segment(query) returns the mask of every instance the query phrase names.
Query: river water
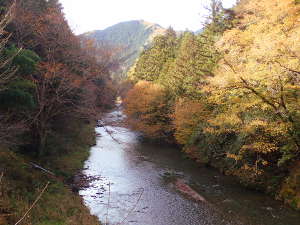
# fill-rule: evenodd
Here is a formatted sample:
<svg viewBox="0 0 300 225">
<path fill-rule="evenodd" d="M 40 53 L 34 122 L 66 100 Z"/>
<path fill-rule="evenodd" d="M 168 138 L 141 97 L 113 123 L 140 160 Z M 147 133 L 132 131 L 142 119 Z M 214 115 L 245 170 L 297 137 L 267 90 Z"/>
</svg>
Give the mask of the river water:
<svg viewBox="0 0 300 225">
<path fill-rule="evenodd" d="M 145 143 L 140 140 L 138 133 L 122 126 L 122 122 L 125 118 L 120 107 L 114 111 L 107 114 L 104 120 L 105 126 L 96 128 L 97 135 L 97 145 L 91 148 L 91 154 L 85 165 L 84 173 L 89 176 L 97 176 L 98 178 L 91 182 L 91 187 L 81 190 L 80 194 L 93 215 L 96 215 L 103 224 L 115 225 L 119 224 L 146 225 L 300 225 L 300 213 L 283 206 L 281 202 L 276 201 L 262 194 L 242 188 L 233 178 L 224 176 L 212 169 L 201 167 L 184 156 L 178 149 L 161 145 Z M 175 184 L 178 180 L 203 197 L 207 201 L 197 201 L 193 198 L 181 192 Z"/>
</svg>

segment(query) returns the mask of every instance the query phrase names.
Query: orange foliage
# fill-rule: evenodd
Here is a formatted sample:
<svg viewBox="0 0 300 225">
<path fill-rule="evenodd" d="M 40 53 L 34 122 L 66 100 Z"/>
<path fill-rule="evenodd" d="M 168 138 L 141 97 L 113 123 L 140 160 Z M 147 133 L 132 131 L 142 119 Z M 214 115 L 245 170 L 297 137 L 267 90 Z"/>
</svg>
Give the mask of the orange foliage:
<svg viewBox="0 0 300 225">
<path fill-rule="evenodd" d="M 150 82 L 144 81 L 140 81 L 128 92 L 127 96 L 124 101 L 125 105 L 125 112 L 129 119 L 129 124 L 135 129 L 143 132 L 147 136 L 151 138 L 159 138 L 159 139 L 168 137 L 172 131 L 172 127 L 170 121 L 169 102 L 168 95 L 165 89 L 160 85 Z"/>
<path fill-rule="evenodd" d="M 175 137 L 178 143 L 183 144 L 187 144 L 187 143 L 189 139 L 192 135 L 199 124 L 208 113 L 205 109 L 205 105 L 200 102 L 200 101 L 185 99 L 180 99 L 176 102 L 175 109 L 173 116 L 175 129 Z"/>
</svg>

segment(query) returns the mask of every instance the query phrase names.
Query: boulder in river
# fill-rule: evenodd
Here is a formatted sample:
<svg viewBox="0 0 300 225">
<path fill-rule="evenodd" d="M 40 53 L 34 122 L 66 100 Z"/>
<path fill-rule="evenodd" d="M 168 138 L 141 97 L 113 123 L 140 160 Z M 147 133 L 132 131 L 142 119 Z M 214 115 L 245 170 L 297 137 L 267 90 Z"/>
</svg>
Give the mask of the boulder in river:
<svg viewBox="0 0 300 225">
<path fill-rule="evenodd" d="M 203 202 L 207 202 L 205 198 L 198 193 L 187 184 L 181 179 L 177 179 L 174 184 L 175 184 L 176 189 L 185 195 L 195 200 L 196 201 Z"/>
</svg>

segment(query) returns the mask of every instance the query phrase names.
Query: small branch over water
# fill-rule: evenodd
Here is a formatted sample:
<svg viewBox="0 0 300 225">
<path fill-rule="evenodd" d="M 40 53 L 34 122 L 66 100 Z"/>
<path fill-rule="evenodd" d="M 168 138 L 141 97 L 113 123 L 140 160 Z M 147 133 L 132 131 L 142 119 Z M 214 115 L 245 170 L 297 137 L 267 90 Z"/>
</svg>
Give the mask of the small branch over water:
<svg viewBox="0 0 300 225">
<path fill-rule="evenodd" d="M 137 200 L 137 201 L 130 211 L 128 213 L 121 222 L 116 225 L 122 225 L 127 219 L 130 215 L 136 208 L 138 204 L 141 199 L 142 196 L 144 192 L 144 188 L 141 188 L 141 192 L 138 199 Z"/>
<path fill-rule="evenodd" d="M 48 187 L 50 183 L 51 182 L 48 182 L 40 193 L 39 195 L 28 210 L 26 212 L 20 220 L 16 223 L 14 224 L 17 225 L 28 215 L 32 208 L 34 208 L 34 207 L 40 199 L 41 198 L 43 194 L 46 190 Z"/>
<path fill-rule="evenodd" d="M 110 181 L 108 185 L 109 187 L 109 192 L 108 201 L 107 208 L 106 219 L 106 223 L 104 224 L 108 225 L 108 214 L 110 205 L 110 201 L 111 189 L 111 184 Z"/>
</svg>

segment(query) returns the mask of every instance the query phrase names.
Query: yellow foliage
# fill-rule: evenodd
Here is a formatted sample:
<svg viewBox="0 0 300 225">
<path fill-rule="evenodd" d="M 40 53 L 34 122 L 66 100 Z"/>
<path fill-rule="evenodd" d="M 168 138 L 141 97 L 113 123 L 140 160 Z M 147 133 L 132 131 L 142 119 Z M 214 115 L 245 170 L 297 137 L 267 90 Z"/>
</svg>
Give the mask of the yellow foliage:
<svg viewBox="0 0 300 225">
<path fill-rule="evenodd" d="M 226 157 L 228 158 L 235 159 L 233 160 L 238 161 L 242 159 L 243 158 L 239 155 L 232 154 L 228 153 L 226 153 Z"/>
<path fill-rule="evenodd" d="M 252 144 L 246 145 L 243 146 L 242 149 L 243 150 L 253 151 L 265 154 L 278 150 L 278 147 L 273 143 L 269 143 L 266 141 L 261 140 L 263 141 L 258 141 Z"/>
<path fill-rule="evenodd" d="M 172 90 L 172 83 L 167 78 L 173 77 L 180 91 L 187 80 L 188 93 L 197 92 L 197 95 L 174 95 L 175 103 L 174 110 L 170 118 L 165 107 L 173 108 L 166 101 L 166 90 L 157 84 L 140 82 L 128 96 L 128 114 L 140 121 L 139 130 L 148 130 L 148 133 L 156 133 L 160 134 L 162 129 L 171 130 L 169 123 L 159 123 L 159 113 L 164 118 L 172 119 L 175 137 L 178 143 L 185 145 L 184 149 L 191 157 L 214 163 L 222 164 L 230 172 L 249 184 L 272 184 L 265 189 L 277 184 L 262 179 L 278 172 L 280 167 L 285 166 L 294 159 L 299 157 L 300 145 L 300 24 L 300 5 L 296 5 L 294 0 L 241 0 L 235 10 L 234 27 L 226 31 L 214 45 L 222 57 L 219 61 L 214 62 L 213 71 L 210 77 L 205 77 L 205 82 L 195 82 L 198 78 L 198 61 L 190 67 L 194 69 L 194 78 L 189 67 L 183 73 L 175 74 L 182 69 L 181 63 L 185 65 L 185 60 L 190 59 L 191 51 L 186 51 L 181 61 L 174 61 L 179 62 L 177 71 L 169 65 L 170 73 L 174 76 L 166 76 L 165 86 Z M 191 48 L 191 44 L 187 42 L 186 49 Z"/>
<path fill-rule="evenodd" d="M 225 60 L 220 64 L 218 76 L 214 78 L 215 82 L 225 82 L 232 85 L 232 81 L 240 82 L 239 76 L 249 79 L 259 80 L 280 75 L 285 71 L 275 60 L 288 67 L 295 69 L 299 67 L 299 58 L 293 57 L 293 53 L 299 53 L 300 49 L 299 38 L 300 31 L 299 22 L 299 6 L 295 6 L 293 0 L 277 0 L 273 1 L 265 0 L 248 1 L 238 7 L 237 12 L 242 18 L 239 26 L 226 32 L 217 44 L 218 49 L 225 53 Z M 234 68 L 234 73 L 228 65 Z"/>
<path fill-rule="evenodd" d="M 249 1 L 243 1 L 235 8 L 240 23 L 234 28 L 225 32 L 222 38 L 216 43 L 216 47 L 223 53 L 224 57 L 219 63 L 214 76 L 209 81 L 210 90 L 214 90 L 209 98 L 210 102 L 221 106 L 215 117 L 209 119 L 210 124 L 215 127 L 219 127 L 218 132 L 231 129 L 251 136 L 252 143 L 244 145 L 243 150 L 251 150 L 265 154 L 279 150 L 276 141 L 271 142 L 267 135 L 276 137 L 289 135 L 294 141 L 298 139 L 297 132 L 299 120 L 300 87 L 299 83 L 300 65 L 300 44 L 299 40 L 300 34 L 300 6 L 295 5 L 293 0 L 253 0 Z"/>
<path fill-rule="evenodd" d="M 203 128 L 205 133 L 218 135 L 233 132 L 244 138 L 242 146 L 238 152 L 227 152 L 226 157 L 233 160 L 240 165 L 231 172 L 247 182 L 256 182 L 259 176 L 263 176 L 267 172 L 266 168 L 276 168 L 283 160 L 289 160 L 289 155 L 296 155 L 300 150 L 300 78 L 300 5 L 295 5 L 295 0 L 242 0 L 234 10 L 239 21 L 233 29 L 227 30 L 215 45 L 218 50 L 223 56 L 214 72 L 215 76 L 208 79 L 208 85 L 202 90 L 208 95 L 207 99 L 209 104 L 213 104 L 217 107 L 207 120 L 210 126 Z"/>
</svg>

